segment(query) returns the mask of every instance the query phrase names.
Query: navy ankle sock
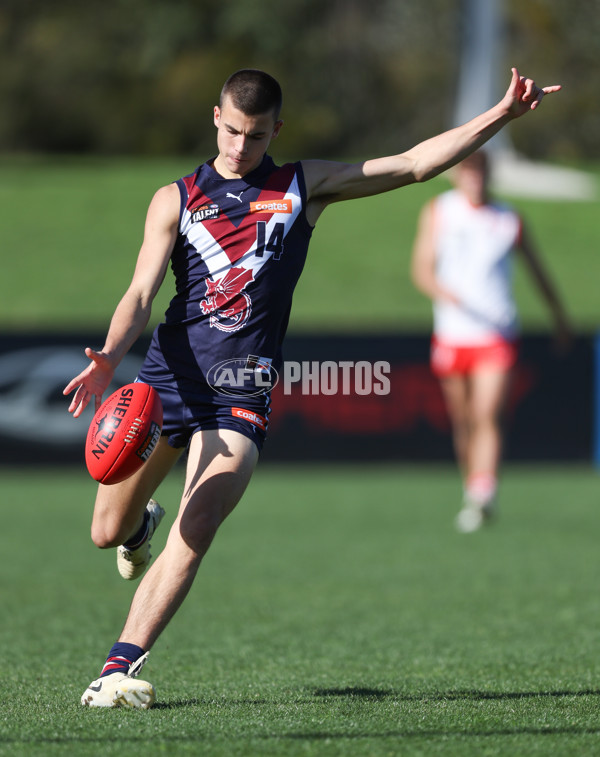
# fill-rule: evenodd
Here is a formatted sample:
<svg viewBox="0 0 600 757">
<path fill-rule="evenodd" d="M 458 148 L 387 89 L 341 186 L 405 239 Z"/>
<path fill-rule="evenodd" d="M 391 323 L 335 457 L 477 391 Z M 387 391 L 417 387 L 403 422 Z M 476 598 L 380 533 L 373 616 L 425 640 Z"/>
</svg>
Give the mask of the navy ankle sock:
<svg viewBox="0 0 600 757">
<path fill-rule="evenodd" d="M 137 645 L 123 642 L 116 642 L 110 650 L 108 657 L 100 675 L 102 677 L 117 672 L 127 674 L 131 664 L 144 654 L 144 650 Z"/>
<path fill-rule="evenodd" d="M 123 545 L 129 549 L 135 549 L 142 545 L 148 536 L 148 532 L 149 514 L 148 509 L 144 511 L 142 526 L 132 535 L 131 535 Z"/>
</svg>

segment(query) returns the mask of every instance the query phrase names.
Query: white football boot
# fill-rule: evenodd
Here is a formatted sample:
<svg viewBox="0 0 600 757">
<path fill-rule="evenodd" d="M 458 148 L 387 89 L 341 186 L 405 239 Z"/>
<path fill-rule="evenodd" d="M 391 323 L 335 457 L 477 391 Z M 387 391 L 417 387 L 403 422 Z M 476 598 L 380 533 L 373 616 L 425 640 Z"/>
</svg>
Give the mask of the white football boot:
<svg viewBox="0 0 600 757">
<path fill-rule="evenodd" d="M 462 533 L 471 533 L 480 529 L 484 524 L 492 519 L 496 513 L 496 496 L 492 497 L 485 502 L 477 501 L 465 496 L 462 508 L 456 517 L 455 524 L 458 531 Z"/>
<path fill-rule="evenodd" d="M 122 545 L 117 548 L 117 565 L 120 575 L 127 580 L 134 580 L 143 574 L 147 567 L 151 559 L 150 548 L 150 540 L 165 514 L 164 510 L 155 500 L 151 499 L 147 504 L 146 509 L 149 513 L 148 528 L 148 535 L 146 539 L 140 546 L 135 549 L 129 549 Z"/>
<path fill-rule="evenodd" d="M 151 683 L 136 678 L 148 658 L 149 652 L 147 652 L 131 665 L 127 674 L 116 672 L 97 679 L 90 684 L 81 697 L 81 704 L 90 707 L 127 707 L 139 709 L 149 709 L 155 701 L 156 696 L 154 688 Z"/>
</svg>

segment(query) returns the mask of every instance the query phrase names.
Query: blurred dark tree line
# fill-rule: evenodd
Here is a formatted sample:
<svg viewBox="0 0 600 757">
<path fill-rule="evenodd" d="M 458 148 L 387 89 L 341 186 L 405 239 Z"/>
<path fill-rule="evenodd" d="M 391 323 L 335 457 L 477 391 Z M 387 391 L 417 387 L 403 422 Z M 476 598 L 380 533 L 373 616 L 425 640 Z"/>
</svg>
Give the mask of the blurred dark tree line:
<svg viewBox="0 0 600 757">
<path fill-rule="evenodd" d="M 241 67 L 264 67 L 281 81 L 284 91 L 284 121 L 278 152 L 294 157 L 337 157 L 400 151 L 450 125 L 459 69 L 463 17 L 459 0 L 223 0 L 217 3 L 204 0 L 44 0 L 0 0 L 0 93 L 3 113 L 0 123 L 0 151 L 29 151 L 154 154 L 209 153 L 214 150 L 212 111 L 225 77 Z M 554 157 L 567 160 L 600 158 L 600 65 L 600 0 L 505 0 L 505 85 L 511 64 L 545 84 L 560 82 L 565 88 L 533 130 L 515 124 L 511 136 L 517 148 L 535 157 Z"/>
</svg>

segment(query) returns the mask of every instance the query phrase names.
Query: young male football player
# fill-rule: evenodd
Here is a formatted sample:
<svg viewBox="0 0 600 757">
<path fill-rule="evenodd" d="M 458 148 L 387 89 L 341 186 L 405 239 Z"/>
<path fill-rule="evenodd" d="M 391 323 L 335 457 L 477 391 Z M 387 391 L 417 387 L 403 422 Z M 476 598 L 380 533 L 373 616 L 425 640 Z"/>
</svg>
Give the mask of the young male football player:
<svg viewBox="0 0 600 757">
<path fill-rule="evenodd" d="M 549 306 L 559 342 L 566 343 L 570 330 L 560 299 L 518 213 L 506 205 L 493 201 L 489 194 L 489 168 L 486 153 L 480 149 L 453 168 L 454 188 L 435 198 L 423 208 L 414 245 L 412 268 L 414 284 L 434 302 L 434 329 L 431 354 L 431 368 L 439 379 L 452 425 L 455 452 L 464 481 L 463 505 L 456 519 L 457 530 L 467 533 L 475 531 L 491 518 L 496 509 L 498 478 L 503 439 L 502 419 L 517 355 L 518 323 L 512 288 L 512 252 L 519 252 L 531 271 L 534 282 Z"/>
<path fill-rule="evenodd" d="M 138 378 L 158 390 L 164 409 L 163 436 L 142 470 L 120 484 L 99 487 L 92 522 L 92 541 L 100 548 L 117 547 L 118 568 L 123 578 L 138 578 L 149 563 L 149 541 L 164 513 L 151 495 L 187 447 L 187 472 L 179 510 L 165 546 L 136 590 L 126 623 L 98 679 L 92 682 L 82 696 L 83 705 L 149 707 L 156 699 L 153 685 L 136 677 L 151 648 L 187 595 L 201 562 L 219 526 L 239 501 L 252 475 L 268 425 L 269 397 L 249 387 L 246 396 L 233 398 L 213 392 L 207 379 L 211 368 L 225 360 L 245 360 L 247 366 L 279 366 L 294 287 L 303 268 L 312 228 L 330 203 L 377 194 L 431 178 L 473 152 L 509 122 L 538 107 L 545 95 L 560 90 L 559 86 L 540 88 L 513 68 L 511 83 L 501 102 L 464 125 L 423 142 L 402 154 L 353 164 L 312 160 L 277 166 L 265 152 L 280 130 L 281 89 L 272 76 L 257 70 L 239 70 L 226 81 L 214 113 L 218 154 L 189 175 L 157 191 L 149 206 L 143 240 L 131 284 L 115 310 L 102 351 L 84 350 L 91 363 L 63 391 L 74 395 L 68 409 L 77 417 L 93 397 L 97 408 L 117 366 L 148 323 L 152 302 L 171 263 L 177 291 L 153 338 Z"/>
</svg>

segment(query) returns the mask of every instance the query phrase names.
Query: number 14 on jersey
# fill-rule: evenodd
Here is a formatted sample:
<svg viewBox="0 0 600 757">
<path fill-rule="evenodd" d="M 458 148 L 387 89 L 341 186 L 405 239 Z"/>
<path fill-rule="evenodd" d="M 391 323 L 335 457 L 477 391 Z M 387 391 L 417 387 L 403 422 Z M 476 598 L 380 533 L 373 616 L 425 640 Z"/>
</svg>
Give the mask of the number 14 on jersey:
<svg viewBox="0 0 600 757">
<path fill-rule="evenodd" d="M 283 223 L 276 223 L 267 241 L 266 237 L 267 231 L 267 223 L 263 221 L 259 221 L 256 225 L 257 232 L 255 257 L 263 257 L 265 252 L 272 254 L 274 260 L 278 260 L 283 252 L 284 231 L 285 227 Z"/>
</svg>

